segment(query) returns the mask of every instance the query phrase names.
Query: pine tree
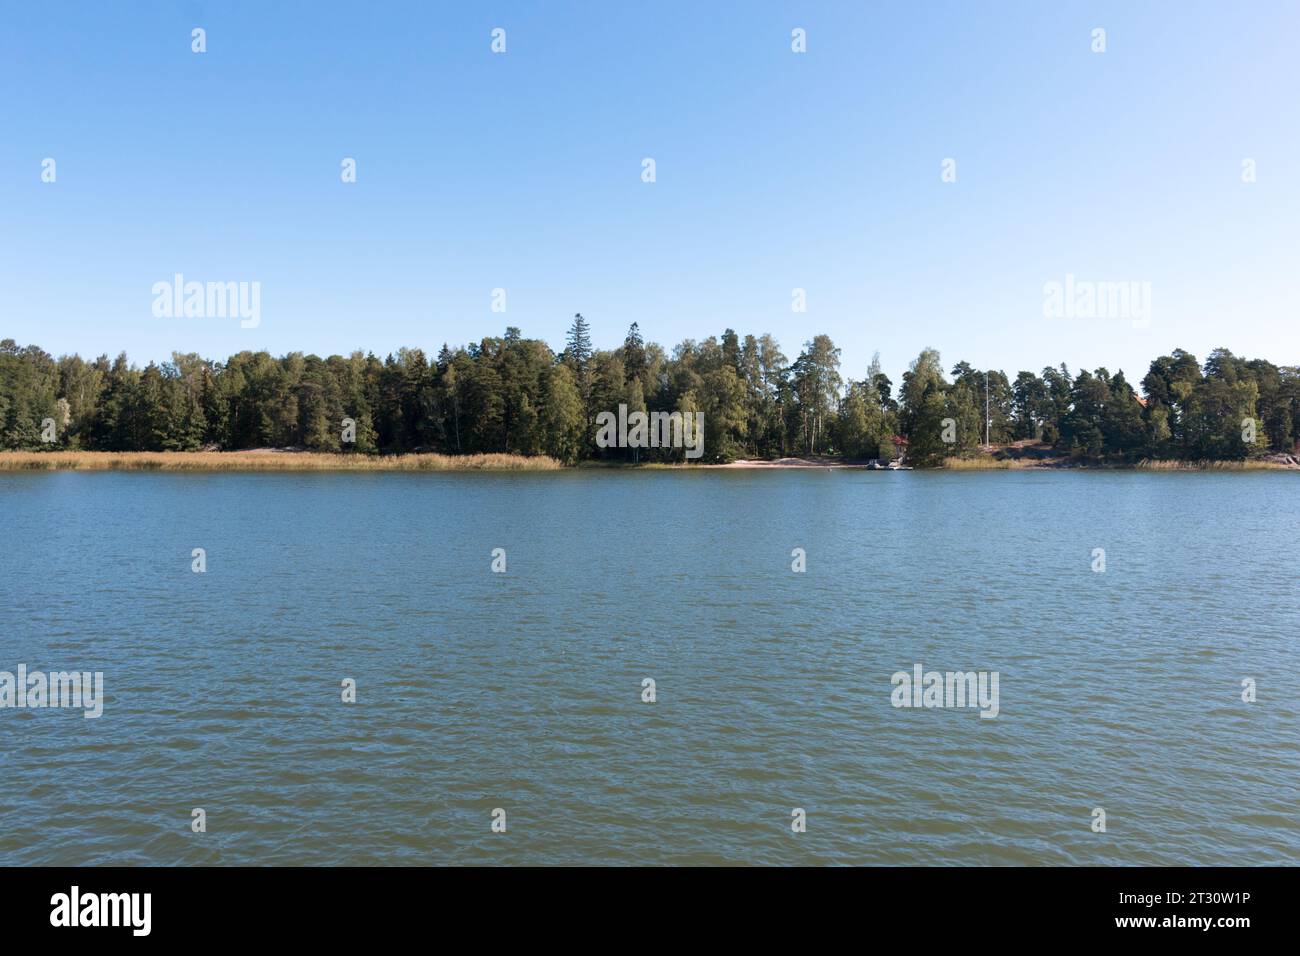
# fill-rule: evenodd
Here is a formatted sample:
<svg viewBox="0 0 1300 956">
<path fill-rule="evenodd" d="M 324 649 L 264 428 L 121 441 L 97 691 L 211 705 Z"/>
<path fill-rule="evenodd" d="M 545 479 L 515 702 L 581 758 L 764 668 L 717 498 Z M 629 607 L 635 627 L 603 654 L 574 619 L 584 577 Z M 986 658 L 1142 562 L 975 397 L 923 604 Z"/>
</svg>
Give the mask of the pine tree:
<svg viewBox="0 0 1300 956">
<path fill-rule="evenodd" d="M 584 406 L 584 417 L 591 419 L 591 392 L 590 365 L 593 355 L 593 350 L 587 321 L 580 313 L 576 313 L 572 324 L 566 336 L 566 347 L 563 359 L 574 372 L 576 383 Z"/>
</svg>

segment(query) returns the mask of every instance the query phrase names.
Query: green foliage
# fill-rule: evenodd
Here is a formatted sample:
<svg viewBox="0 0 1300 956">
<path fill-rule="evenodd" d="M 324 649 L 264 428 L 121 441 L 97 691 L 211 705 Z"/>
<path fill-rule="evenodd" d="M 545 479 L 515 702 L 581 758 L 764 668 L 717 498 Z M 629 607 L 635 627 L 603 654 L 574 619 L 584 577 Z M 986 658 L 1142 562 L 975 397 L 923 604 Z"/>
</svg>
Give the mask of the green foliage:
<svg viewBox="0 0 1300 956">
<path fill-rule="evenodd" d="M 1038 439 L 1085 460 L 1132 462 L 1144 458 L 1175 458 L 1187 460 L 1234 460 L 1271 450 L 1293 454 L 1300 436 L 1300 368 L 1275 366 L 1265 360 L 1243 360 L 1224 349 L 1215 350 L 1202 368 L 1193 356 L 1181 350 L 1154 360 L 1141 384 L 1146 397 L 1140 397 L 1121 371 L 1113 375 L 1103 368 L 1071 376 L 1066 366 L 1044 368 L 1041 376 L 1022 370 L 1011 383 L 1001 371 L 984 373 L 963 362 L 953 368 L 954 383 L 944 381 L 937 351 L 926 349 L 904 375 L 900 424 L 909 441 L 908 458 L 918 465 L 937 465 L 947 456 L 961 455 L 977 443 L 986 420 L 993 443 Z M 953 424 L 954 442 L 940 442 L 945 419 Z"/>
<path fill-rule="evenodd" d="M 1085 459 L 1127 461 L 1149 458 L 1238 460 L 1270 450 L 1292 453 L 1300 436 L 1300 369 L 1213 351 L 1203 366 L 1181 349 L 1152 361 L 1137 394 L 1122 372 L 1081 371 L 1072 376 L 1065 364 L 1015 376 L 958 362 L 946 380 L 938 351 L 926 348 L 904 374 L 897 401 L 876 357 L 861 379 L 840 377 L 840 349 L 825 335 L 814 336 L 791 365 L 772 336 L 740 335 L 729 328 L 719 337 L 683 341 L 669 355 L 632 325 L 617 349 L 595 350 L 587 321 L 578 315 L 558 357 L 544 341 L 525 338 L 516 327 L 458 349 L 444 345 L 433 362 L 419 349 L 402 349 L 383 360 L 359 351 L 340 357 L 243 351 L 220 362 L 178 352 L 167 362 L 137 368 L 123 355 L 89 361 L 0 340 L 0 447 L 21 450 L 191 451 L 213 446 L 228 450 L 286 446 L 324 452 L 549 455 L 570 465 L 586 458 L 641 462 L 683 462 L 683 448 L 597 449 L 594 416 L 602 411 L 705 413 L 704 462 L 828 453 L 859 459 L 894 457 L 896 441 L 906 440 L 908 461 L 927 466 L 975 451 L 987 431 L 993 443 L 1040 440 Z M 347 419 L 355 430 L 355 442 L 343 440 Z"/>
<path fill-rule="evenodd" d="M 582 453 L 585 423 L 581 399 L 573 373 L 567 365 L 560 364 L 547 369 L 544 378 L 540 417 L 542 441 L 545 452 L 558 460 L 568 464 L 576 463 Z"/>
</svg>

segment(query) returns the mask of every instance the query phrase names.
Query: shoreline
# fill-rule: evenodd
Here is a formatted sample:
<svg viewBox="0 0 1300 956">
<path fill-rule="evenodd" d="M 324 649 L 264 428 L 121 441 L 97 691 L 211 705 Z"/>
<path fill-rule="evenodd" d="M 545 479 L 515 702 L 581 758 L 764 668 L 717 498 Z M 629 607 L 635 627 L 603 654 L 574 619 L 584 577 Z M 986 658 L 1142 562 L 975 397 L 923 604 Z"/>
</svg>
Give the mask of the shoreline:
<svg viewBox="0 0 1300 956">
<path fill-rule="evenodd" d="M 396 455 L 369 455 L 313 452 L 277 449 L 252 449 L 240 451 L 156 452 L 104 452 L 98 451 L 0 452 L 0 472 L 41 471 L 289 472 L 515 472 L 629 470 L 868 470 L 866 462 L 816 456 L 770 460 L 743 459 L 721 464 L 586 462 L 571 467 L 549 457 L 505 454 L 446 455 L 427 453 Z M 948 459 L 943 466 L 927 471 L 1066 471 L 1070 470 L 1181 471 L 1300 471 L 1300 463 L 1289 456 L 1239 461 L 1142 460 L 1134 463 L 1079 462 L 1060 456 L 1029 458 L 994 458 Z"/>
<path fill-rule="evenodd" d="M 437 454 L 373 455 L 288 451 L 276 449 L 255 449 L 229 452 L 209 451 L 187 452 L 102 452 L 96 451 L 0 452 L 0 472 L 73 470 L 98 471 L 230 472 L 235 471 L 260 472 L 384 472 L 533 472 L 566 470 L 560 462 L 547 456 L 524 456 L 501 454 L 450 456 Z"/>
</svg>

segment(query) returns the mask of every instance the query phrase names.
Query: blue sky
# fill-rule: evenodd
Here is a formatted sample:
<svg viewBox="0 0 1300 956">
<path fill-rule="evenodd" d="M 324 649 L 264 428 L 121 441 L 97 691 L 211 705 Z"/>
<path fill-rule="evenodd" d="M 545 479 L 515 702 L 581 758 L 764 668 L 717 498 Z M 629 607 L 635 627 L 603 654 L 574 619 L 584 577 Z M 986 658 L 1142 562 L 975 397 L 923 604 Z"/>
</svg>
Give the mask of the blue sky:
<svg viewBox="0 0 1300 956">
<path fill-rule="evenodd" d="M 843 373 L 860 378 L 876 349 L 894 379 L 922 347 L 1011 373 L 1057 363 L 1124 370 L 1138 380 L 1152 357 L 1181 346 L 1202 357 L 1216 345 L 1283 364 L 1300 363 L 1300 3 L 863 3 L 58 3 L 4 3 L 0 32 L 0 335 L 60 352 L 127 354 L 142 363 L 181 349 L 220 358 L 238 350 L 340 352 L 463 343 L 515 326 L 558 347 L 575 310 L 590 319 L 597 347 L 617 346 L 632 320 L 664 347 L 723 331 L 772 332 L 792 359 L 812 334 L 827 332 L 843 350 Z M 151 286 L 179 272 L 192 281 L 260 281 L 262 322 L 251 330 L 228 318 L 155 318 Z M 1043 284 L 1065 278 L 1151 282 L 1151 322 L 1043 318 Z M 357 159 L 358 183 L 340 182 L 342 158 Z M 792 28 L 807 30 L 807 54 L 790 52 Z M 191 53 L 190 30 L 206 29 L 208 52 Z M 507 53 L 491 54 L 492 28 L 506 29 Z M 807 313 L 791 312 L 791 289 L 807 290 Z M 507 289 L 507 313 L 489 310 L 495 287 Z M 41 183 L 43 158 L 57 160 L 57 182 Z M 657 182 L 641 182 L 642 158 L 656 159 Z M 1106 28 L 1106 53 L 1091 52 L 1093 28 Z M 957 182 L 941 182 L 941 161 L 956 159 Z M 1256 160 L 1257 183 L 1240 181 L 1244 158 Z"/>
</svg>

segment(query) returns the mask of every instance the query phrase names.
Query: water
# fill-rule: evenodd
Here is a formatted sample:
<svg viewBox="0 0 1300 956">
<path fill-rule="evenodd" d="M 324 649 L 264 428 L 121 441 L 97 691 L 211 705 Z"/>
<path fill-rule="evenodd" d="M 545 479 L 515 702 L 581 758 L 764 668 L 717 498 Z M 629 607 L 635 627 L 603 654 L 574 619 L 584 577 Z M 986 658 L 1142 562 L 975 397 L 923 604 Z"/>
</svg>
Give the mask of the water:
<svg viewBox="0 0 1300 956">
<path fill-rule="evenodd" d="M 1300 499 L 1294 474 L 709 472 L 498 475 L 0 473 L 0 669 L 103 670 L 107 702 L 99 720 L 72 710 L 0 710 L 0 864 L 635 864 L 1267 864 L 1300 859 L 1300 736 L 1296 700 Z M 891 674 L 913 667 L 1000 672 L 1000 713 L 891 707 Z M 342 679 L 357 680 L 358 703 L 341 703 Z M 506 549 L 507 573 L 491 573 L 491 549 Z M 807 573 L 791 572 L 792 548 L 807 550 Z M 194 547 L 207 549 L 207 573 L 190 571 Z M 190 832 L 194 807 L 207 811 L 207 833 Z M 1242 703 L 1241 680 L 1257 681 L 1259 701 Z M 1107 833 L 1092 833 L 1092 808 L 1106 809 Z M 807 810 L 807 832 L 790 831 L 794 807 Z M 507 832 L 491 832 L 493 809 L 506 810 Z M 656 680 L 657 702 L 640 700 L 645 677 Z M 1107 572 L 1091 572 L 1096 547 L 1106 549 Z"/>
</svg>

